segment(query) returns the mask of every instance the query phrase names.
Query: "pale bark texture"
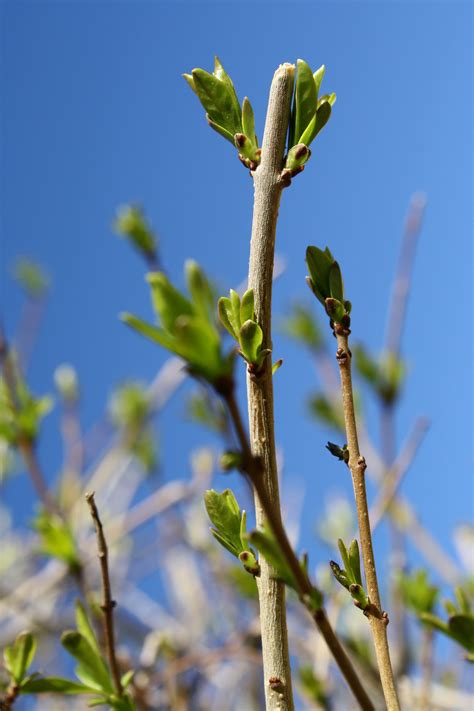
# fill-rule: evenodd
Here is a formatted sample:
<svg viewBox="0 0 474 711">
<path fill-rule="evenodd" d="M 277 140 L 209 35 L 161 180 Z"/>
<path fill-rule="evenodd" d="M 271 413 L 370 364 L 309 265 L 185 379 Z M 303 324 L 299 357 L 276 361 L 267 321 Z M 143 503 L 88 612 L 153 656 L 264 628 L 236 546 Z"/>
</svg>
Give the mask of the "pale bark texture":
<svg viewBox="0 0 474 711">
<path fill-rule="evenodd" d="M 281 194 L 283 187 L 280 176 L 282 170 L 294 80 L 294 65 L 284 64 L 276 70 L 271 87 L 262 147 L 262 160 L 254 175 L 255 188 L 248 286 L 254 290 L 256 319 L 263 331 L 263 348 L 271 348 L 271 311 L 274 252 L 277 218 Z M 287 633 L 284 584 L 273 579 L 271 568 L 262 556 L 260 560 L 261 573 L 258 583 L 266 705 L 268 711 L 293 711 L 293 703 Z M 248 376 L 249 427 L 252 454 L 262 460 L 264 473 L 264 484 L 273 505 L 275 515 L 281 518 L 275 444 L 271 362 L 268 358 L 263 373 L 256 378 Z M 258 528 L 264 524 L 265 517 L 258 495 L 255 495 L 256 521 Z"/>
</svg>

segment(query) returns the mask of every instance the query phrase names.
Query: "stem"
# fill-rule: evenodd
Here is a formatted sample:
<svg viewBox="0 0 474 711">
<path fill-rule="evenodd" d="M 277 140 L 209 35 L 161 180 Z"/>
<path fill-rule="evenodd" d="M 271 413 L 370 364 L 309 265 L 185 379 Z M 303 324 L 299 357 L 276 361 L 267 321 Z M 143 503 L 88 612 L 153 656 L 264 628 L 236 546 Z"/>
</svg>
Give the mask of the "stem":
<svg viewBox="0 0 474 711">
<path fill-rule="evenodd" d="M 264 472 L 260 465 L 261 460 L 256 459 L 252 453 L 240 412 L 233 389 L 223 395 L 237 435 L 244 459 L 245 470 L 255 490 L 263 515 L 268 522 L 292 572 L 297 584 L 301 601 L 306 605 L 305 601 L 311 594 L 313 587 L 307 575 L 301 566 L 288 538 L 282 522 L 280 512 L 276 512 L 265 486 Z M 307 606 L 309 612 L 322 635 L 348 685 L 363 710 L 368 711 L 373 711 L 374 707 L 360 681 L 356 671 L 331 626 L 324 609 L 314 610 Z M 262 556 L 259 561 L 261 569 L 266 563 Z"/>
<path fill-rule="evenodd" d="M 123 697 L 123 688 L 121 683 L 119 667 L 116 656 L 113 612 L 116 602 L 112 599 L 111 588 L 108 564 L 108 549 L 97 507 L 94 498 L 94 492 L 86 493 L 85 497 L 90 509 L 91 516 L 93 520 L 97 535 L 98 555 L 100 562 L 102 578 L 103 600 L 101 607 L 103 612 L 104 632 L 107 655 L 116 691 L 119 697 Z"/>
<path fill-rule="evenodd" d="M 387 617 L 382 612 L 373 548 L 365 482 L 366 463 L 360 453 L 354 407 L 351 370 L 351 353 L 349 348 L 347 332 L 339 330 L 336 323 L 336 335 L 338 348 L 336 356 L 339 364 L 345 424 L 349 455 L 349 466 L 352 476 L 359 528 L 360 540 L 366 578 L 368 595 L 372 606 L 366 613 L 370 623 L 381 680 L 388 711 L 399 711 L 400 708 L 395 685 L 387 638 Z"/>
<path fill-rule="evenodd" d="M 278 212 L 283 185 L 281 175 L 294 81 L 294 65 L 283 64 L 276 71 L 271 85 L 262 148 L 262 160 L 254 175 L 254 203 L 248 284 L 254 291 L 256 320 L 263 331 L 263 348 L 271 348 L 271 309 L 274 250 Z M 267 710 L 292 711 L 293 705 L 290 662 L 287 633 L 284 584 L 274 579 L 272 569 L 263 558 L 261 562 L 261 573 L 258 583 L 266 705 Z M 281 524 L 281 517 L 274 431 L 273 394 L 272 374 L 267 362 L 261 377 L 256 379 L 248 378 L 248 401 L 251 448 L 253 457 L 258 457 L 263 463 L 263 489 L 271 502 L 270 510 L 265 517 L 261 496 L 255 491 L 256 524 L 260 528 L 269 514 L 274 522 Z M 268 684 L 270 679 L 280 680 L 277 689 Z"/>
</svg>

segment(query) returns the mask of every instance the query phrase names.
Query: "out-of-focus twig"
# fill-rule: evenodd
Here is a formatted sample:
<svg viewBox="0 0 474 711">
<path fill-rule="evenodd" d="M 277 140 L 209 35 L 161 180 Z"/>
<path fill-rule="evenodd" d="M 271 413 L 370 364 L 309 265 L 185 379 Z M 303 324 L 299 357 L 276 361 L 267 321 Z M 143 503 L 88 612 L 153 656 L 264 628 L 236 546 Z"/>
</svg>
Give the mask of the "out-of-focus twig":
<svg viewBox="0 0 474 711">
<path fill-rule="evenodd" d="M 103 599 L 101 607 L 103 612 L 104 628 L 104 633 L 109 664 L 115 687 L 119 697 L 123 696 L 123 690 L 119 666 L 116 656 L 113 611 L 116 604 L 112 597 L 109 571 L 108 564 L 108 550 L 102 524 L 94 498 L 94 492 L 90 492 L 85 495 L 95 527 L 97 536 L 98 552 L 102 577 Z"/>
<path fill-rule="evenodd" d="M 390 473 L 386 478 L 386 482 L 380 490 L 376 499 L 371 508 L 370 515 L 371 524 L 373 533 L 386 513 L 414 459 L 429 426 L 429 422 L 425 417 L 420 417 L 416 422 L 412 432 L 400 454 L 397 458 Z"/>
</svg>

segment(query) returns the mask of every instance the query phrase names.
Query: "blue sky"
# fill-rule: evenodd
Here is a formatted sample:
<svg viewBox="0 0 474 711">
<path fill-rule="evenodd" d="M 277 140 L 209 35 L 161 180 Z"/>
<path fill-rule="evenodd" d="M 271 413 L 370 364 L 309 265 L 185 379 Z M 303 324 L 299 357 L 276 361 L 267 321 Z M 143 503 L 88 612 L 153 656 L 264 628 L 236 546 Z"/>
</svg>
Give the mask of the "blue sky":
<svg viewBox="0 0 474 711">
<path fill-rule="evenodd" d="M 418 414 L 427 415 L 433 424 L 403 488 L 425 523 L 450 551 L 453 526 L 472 518 L 472 286 L 472 5 L 458 2 L 199 3 L 125 2 L 6 2 L 1 6 L 3 86 L 2 149 L 2 306 L 8 333 L 14 333 L 22 300 L 9 275 L 16 256 L 28 254 L 46 267 L 54 284 L 30 372 L 30 383 L 37 392 L 51 391 L 53 369 L 65 360 L 77 367 L 83 388 L 83 425 L 88 428 L 98 418 L 113 387 L 128 376 L 149 380 L 167 356 L 126 329 L 117 318 L 122 309 L 150 317 L 150 306 L 141 263 L 112 232 L 111 223 L 118 204 L 139 200 L 160 235 L 163 259 L 170 274 L 181 284 L 184 259 L 196 257 L 225 290 L 240 283 L 246 275 L 253 185 L 228 144 L 207 128 L 201 107 L 180 76 L 197 65 L 210 70 L 216 53 L 233 79 L 240 97 L 250 96 L 261 137 L 270 80 L 278 63 L 304 58 L 315 68 L 326 63 L 325 89 L 338 93 L 332 121 L 318 139 L 308 168 L 283 195 L 276 251 L 286 259 L 287 269 L 275 286 L 275 315 L 282 314 L 294 298 L 312 299 L 305 285 L 304 251 L 308 244 L 329 245 L 343 266 L 348 297 L 353 301 L 353 336 L 377 350 L 383 342 L 386 309 L 409 196 L 419 189 L 428 195 L 428 209 L 418 252 L 403 348 L 410 370 L 397 424 L 401 442 Z M 323 448 L 329 434 L 308 419 L 304 402 L 317 384 L 309 356 L 276 332 L 273 352 L 286 361 L 276 379 L 277 437 L 285 456 L 284 493 L 296 485 L 305 487 L 302 541 L 316 559 L 324 550 L 314 544 L 314 522 L 330 492 L 351 490 L 349 478 Z M 183 391 L 160 420 L 165 477 L 182 476 L 188 469 L 188 449 L 210 437 L 183 420 Z M 40 456 L 52 481 L 62 458 L 55 414 L 45 424 Z M 19 494 L 14 480 L 4 493 L 19 512 L 30 514 L 32 501 L 27 482 Z M 386 541 L 382 530 L 375 541 L 382 551 Z"/>
</svg>

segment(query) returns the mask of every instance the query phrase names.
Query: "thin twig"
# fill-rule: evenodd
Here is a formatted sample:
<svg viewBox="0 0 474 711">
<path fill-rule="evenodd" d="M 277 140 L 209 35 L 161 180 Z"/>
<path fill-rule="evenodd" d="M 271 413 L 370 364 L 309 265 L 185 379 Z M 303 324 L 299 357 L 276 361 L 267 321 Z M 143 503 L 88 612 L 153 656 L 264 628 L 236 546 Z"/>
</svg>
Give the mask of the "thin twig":
<svg viewBox="0 0 474 711">
<path fill-rule="evenodd" d="M 225 395 L 224 399 L 234 426 L 243 456 L 245 471 L 258 495 L 259 502 L 266 520 L 270 526 L 282 552 L 292 572 L 297 585 L 300 598 L 304 604 L 312 592 L 313 588 L 309 579 L 302 567 L 290 543 L 279 515 L 275 515 L 275 511 L 264 484 L 261 467 L 258 460 L 253 456 L 237 402 L 233 391 Z M 323 608 L 313 611 L 307 606 L 313 619 L 326 642 L 341 672 L 362 709 L 369 711 L 374 708 L 352 664 L 334 631 Z"/>
<path fill-rule="evenodd" d="M 377 497 L 371 508 L 370 513 L 371 528 L 373 533 L 386 513 L 394 499 L 405 475 L 409 469 L 423 440 L 429 426 L 429 421 L 425 417 L 420 417 L 416 422 L 412 432 L 405 445 L 386 478 L 386 482 L 379 492 Z"/>
<path fill-rule="evenodd" d="M 262 160 L 254 175 L 254 203 L 248 285 L 254 291 L 256 320 L 263 331 L 263 348 L 271 348 L 271 309 L 275 238 L 279 205 L 283 187 L 281 175 L 294 81 L 295 65 L 283 64 L 276 71 L 271 84 L 262 148 Z M 293 701 L 286 621 L 285 590 L 283 583 L 274 579 L 271 567 L 262 559 L 261 573 L 258 583 L 266 705 L 267 710 L 293 711 Z M 250 433 L 252 456 L 261 458 L 263 465 L 263 488 L 271 503 L 271 515 L 276 521 L 281 519 L 274 428 L 273 395 L 272 373 L 267 361 L 265 372 L 257 379 L 248 379 L 248 398 Z M 256 522 L 259 527 L 263 525 L 266 517 L 259 494 L 255 493 Z M 271 678 L 279 679 L 278 688 L 268 683 Z"/>
<path fill-rule="evenodd" d="M 110 668 L 117 693 L 119 697 L 123 697 L 123 690 L 118 662 L 116 657 L 114 627 L 113 611 L 116 603 L 112 598 L 111 588 L 108 564 L 108 550 L 102 524 L 94 498 L 94 492 L 87 492 L 85 497 L 90 509 L 91 516 L 93 520 L 97 535 L 98 555 L 100 563 L 102 578 L 103 600 L 101 607 L 103 612 L 104 632 L 107 654 Z"/>
<path fill-rule="evenodd" d="M 58 507 L 48 491 L 46 481 L 36 455 L 35 444 L 32 440 L 24 437 L 20 437 L 17 443 L 18 449 L 22 456 L 28 473 L 38 496 L 47 510 L 51 512 L 59 513 Z M 17 376 L 10 349 L 2 330 L 0 327 L 0 361 L 2 365 L 4 381 L 10 402 L 10 405 L 14 412 L 18 414 L 20 409 L 17 392 Z"/>
<path fill-rule="evenodd" d="M 367 585 L 367 590 L 371 605 L 366 612 L 370 623 L 380 675 L 386 703 L 389 711 L 399 711 L 399 704 L 390 657 L 387 636 L 387 617 L 382 610 L 373 549 L 365 481 L 366 462 L 360 453 L 354 407 L 351 368 L 351 353 L 349 348 L 347 331 L 336 327 L 336 335 L 338 348 L 336 356 L 339 365 L 346 434 L 349 452 L 349 467 L 351 472 L 355 497 L 361 547 Z"/>
</svg>

